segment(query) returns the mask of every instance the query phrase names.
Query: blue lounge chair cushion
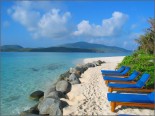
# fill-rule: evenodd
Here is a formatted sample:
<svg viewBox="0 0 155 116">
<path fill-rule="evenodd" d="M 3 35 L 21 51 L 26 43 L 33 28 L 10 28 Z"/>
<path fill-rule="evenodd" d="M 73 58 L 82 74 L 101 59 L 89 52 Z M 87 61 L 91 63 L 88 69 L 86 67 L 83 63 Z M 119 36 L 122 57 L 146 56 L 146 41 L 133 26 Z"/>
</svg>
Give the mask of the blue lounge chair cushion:
<svg viewBox="0 0 155 116">
<path fill-rule="evenodd" d="M 130 69 L 130 67 L 126 67 L 124 71 L 120 73 L 119 72 L 111 73 L 103 73 L 101 74 L 107 75 L 120 76 L 122 76 L 128 73 Z"/>
<path fill-rule="evenodd" d="M 148 94 L 148 98 L 153 102 L 155 102 L 154 95 L 155 97 L 154 93 L 155 95 L 155 92 L 151 92 L 153 93 Z"/>
<path fill-rule="evenodd" d="M 135 71 L 128 77 L 126 78 L 113 77 L 105 76 L 103 77 L 105 81 L 106 80 L 110 80 L 123 81 L 131 81 L 135 79 L 139 74 L 139 72 Z"/>
<path fill-rule="evenodd" d="M 124 78 L 114 77 L 104 76 L 103 79 L 106 80 L 110 80 L 123 81 L 128 81 L 128 78 Z"/>
<path fill-rule="evenodd" d="M 113 71 L 115 70 L 101 70 L 102 73 L 118 73 L 122 72 L 125 68 L 125 66 L 123 66 L 117 70 Z"/>
<path fill-rule="evenodd" d="M 108 100 L 108 101 L 119 102 L 128 102 L 143 103 L 154 103 L 154 100 L 153 101 L 149 99 L 148 95 L 140 94 L 125 94 L 113 93 L 109 93 L 107 94 Z M 154 98 L 154 96 L 152 97 Z"/>
<path fill-rule="evenodd" d="M 144 73 L 140 79 L 141 80 L 138 80 L 136 84 L 129 84 L 115 83 L 108 83 L 108 86 L 114 88 L 142 88 L 145 84 L 148 79 L 149 79 L 150 75 L 146 73 Z"/>
<path fill-rule="evenodd" d="M 140 80 L 137 81 L 136 86 L 141 88 L 142 87 L 144 86 L 148 79 L 149 79 L 150 75 L 146 73 L 144 73 L 140 79 Z"/>
<path fill-rule="evenodd" d="M 108 83 L 108 86 L 114 88 L 139 88 L 135 85 L 137 84 L 130 84 L 116 83 Z"/>
</svg>

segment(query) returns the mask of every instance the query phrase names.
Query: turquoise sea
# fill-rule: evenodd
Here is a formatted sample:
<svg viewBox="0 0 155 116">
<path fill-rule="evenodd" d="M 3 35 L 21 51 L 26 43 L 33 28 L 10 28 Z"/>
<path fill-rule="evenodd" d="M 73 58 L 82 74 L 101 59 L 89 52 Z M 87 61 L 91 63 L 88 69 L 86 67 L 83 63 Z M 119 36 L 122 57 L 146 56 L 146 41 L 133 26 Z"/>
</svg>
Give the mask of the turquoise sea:
<svg viewBox="0 0 155 116">
<path fill-rule="evenodd" d="M 1 115 L 18 115 L 21 111 L 26 110 L 36 104 L 36 102 L 29 99 L 29 95 L 34 91 L 38 90 L 42 90 L 43 91 L 49 86 L 58 78 L 60 74 L 66 71 L 71 67 L 73 67 L 77 64 L 80 63 L 81 59 L 86 58 L 100 57 L 117 56 L 125 56 L 130 54 L 132 53 L 47 53 L 43 53 L 21 52 L 2 52 L 4 53 L 0 53 L 1 57 L 0 69 L 1 83 Z"/>
</svg>

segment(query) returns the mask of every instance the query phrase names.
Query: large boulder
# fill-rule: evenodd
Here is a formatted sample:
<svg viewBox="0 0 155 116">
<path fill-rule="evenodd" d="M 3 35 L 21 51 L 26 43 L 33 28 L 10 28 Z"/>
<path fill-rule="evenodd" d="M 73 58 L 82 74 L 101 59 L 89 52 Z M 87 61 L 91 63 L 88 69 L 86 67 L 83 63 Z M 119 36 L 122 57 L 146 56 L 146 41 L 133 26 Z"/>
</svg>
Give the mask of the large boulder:
<svg viewBox="0 0 155 116">
<path fill-rule="evenodd" d="M 48 96 L 48 94 L 54 91 L 56 91 L 56 86 L 54 85 L 53 84 L 50 88 L 46 89 L 44 94 L 44 98 Z"/>
<path fill-rule="evenodd" d="M 64 80 L 57 82 L 56 87 L 56 91 L 59 91 L 65 94 L 69 92 L 71 89 L 71 84 L 68 82 Z"/>
<path fill-rule="evenodd" d="M 30 94 L 30 98 L 35 99 L 33 100 L 38 100 L 42 97 L 44 96 L 44 92 L 39 90 L 37 91 L 36 91 Z"/>
<path fill-rule="evenodd" d="M 54 91 L 50 93 L 49 93 L 47 97 L 48 98 L 55 98 L 53 99 L 65 98 L 65 96 L 62 92 L 58 91 Z"/>
<path fill-rule="evenodd" d="M 39 112 L 39 114 L 49 114 L 51 116 L 62 115 L 61 106 L 61 101 L 58 99 L 49 98 L 45 98 L 44 100 L 40 102 L 38 106 Z"/>
<path fill-rule="evenodd" d="M 73 85 L 76 84 L 80 84 L 81 83 L 79 79 L 80 77 L 80 76 L 74 73 L 72 73 L 69 78 L 69 82 Z"/>
</svg>

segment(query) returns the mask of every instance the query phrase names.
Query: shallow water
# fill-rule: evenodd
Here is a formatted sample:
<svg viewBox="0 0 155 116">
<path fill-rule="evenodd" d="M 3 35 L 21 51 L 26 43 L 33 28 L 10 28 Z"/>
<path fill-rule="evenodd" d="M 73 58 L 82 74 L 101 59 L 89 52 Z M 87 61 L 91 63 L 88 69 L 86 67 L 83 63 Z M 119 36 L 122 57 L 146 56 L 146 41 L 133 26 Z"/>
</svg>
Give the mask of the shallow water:
<svg viewBox="0 0 155 116">
<path fill-rule="evenodd" d="M 132 53 L 47 53 L 41 53 L 17 52 L 8 53 L 4 52 L 5 53 L 1 53 L 1 66 L 0 70 L 1 78 L 1 114 L 4 115 L 16 115 L 20 112 L 24 110 L 26 110 L 34 105 L 35 105 L 36 101 L 31 101 L 33 100 L 29 99 L 29 95 L 34 91 L 38 90 L 42 90 L 43 91 L 49 86 L 58 78 L 60 74 L 66 71 L 71 67 L 75 67 L 75 64 L 81 63 L 81 59 L 86 58 L 100 57 L 117 56 L 125 56 L 130 54 Z"/>
</svg>

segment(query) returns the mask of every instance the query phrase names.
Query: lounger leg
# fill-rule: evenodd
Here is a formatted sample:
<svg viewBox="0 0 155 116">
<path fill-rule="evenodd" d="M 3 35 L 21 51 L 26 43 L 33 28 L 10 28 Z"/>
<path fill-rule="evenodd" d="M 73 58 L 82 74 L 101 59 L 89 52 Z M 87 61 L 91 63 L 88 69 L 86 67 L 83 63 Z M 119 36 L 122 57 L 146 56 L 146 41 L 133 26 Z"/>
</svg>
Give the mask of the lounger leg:
<svg viewBox="0 0 155 116">
<path fill-rule="evenodd" d="M 116 103 L 115 102 L 111 102 L 111 111 L 114 112 L 115 112 Z"/>
<path fill-rule="evenodd" d="M 112 88 L 109 87 L 108 90 L 108 92 L 112 92 L 113 91 Z"/>
<path fill-rule="evenodd" d="M 106 86 L 108 83 L 107 79 L 105 82 Z"/>
</svg>

